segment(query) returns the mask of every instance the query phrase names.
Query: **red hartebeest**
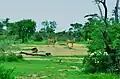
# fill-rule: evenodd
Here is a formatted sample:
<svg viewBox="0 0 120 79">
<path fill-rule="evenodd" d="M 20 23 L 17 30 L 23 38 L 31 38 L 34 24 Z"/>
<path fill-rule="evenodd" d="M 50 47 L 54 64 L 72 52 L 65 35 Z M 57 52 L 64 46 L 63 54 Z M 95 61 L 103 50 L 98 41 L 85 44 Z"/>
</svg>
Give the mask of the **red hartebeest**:
<svg viewBox="0 0 120 79">
<path fill-rule="evenodd" d="M 56 40 L 51 38 L 52 39 L 48 39 L 48 45 L 53 44 L 55 47 Z"/>
<path fill-rule="evenodd" d="M 72 48 L 73 46 L 73 40 L 67 40 L 67 45 L 68 47 L 70 43 Z"/>
<path fill-rule="evenodd" d="M 87 39 L 89 45 L 90 43 L 91 45 L 92 41 L 91 39 Z"/>
</svg>

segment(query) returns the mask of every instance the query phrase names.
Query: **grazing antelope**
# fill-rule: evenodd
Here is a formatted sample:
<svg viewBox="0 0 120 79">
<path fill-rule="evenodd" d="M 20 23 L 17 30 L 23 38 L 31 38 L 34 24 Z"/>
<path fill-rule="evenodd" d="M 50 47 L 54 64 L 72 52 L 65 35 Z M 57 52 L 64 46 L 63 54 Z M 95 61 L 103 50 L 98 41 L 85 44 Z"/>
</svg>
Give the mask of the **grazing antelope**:
<svg viewBox="0 0 120 79">
<path fill-rule="evenodd" d="M 91 44 L 92 42 L 92 40 L 88 39 L 87 38 L 88 44 Z"/>
<path fill-rule="evenodd" d="M 48 45 L 53 44 L 53 46 L 55 46 L 56 40 L 54 39 L 48 39 Z"/>
<path fill-rule="evenodd" d="M 68 47 L 70 42 L 71 46 L 72 48 L 73 46 L 73 40 L 67 40 L 67 45 Z"/>
</svg>

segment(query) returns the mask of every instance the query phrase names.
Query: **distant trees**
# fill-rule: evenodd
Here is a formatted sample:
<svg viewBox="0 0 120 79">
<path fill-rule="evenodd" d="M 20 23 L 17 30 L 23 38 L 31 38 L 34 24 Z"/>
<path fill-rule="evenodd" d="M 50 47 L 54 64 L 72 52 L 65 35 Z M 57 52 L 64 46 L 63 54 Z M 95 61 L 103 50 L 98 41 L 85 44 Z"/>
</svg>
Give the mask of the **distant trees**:
<svg viewBox="0 0 120 79">
<path fill-rule="evenodd" d="M 32 37 L 31 37 L 33 41 L 38 41 L 39 42 L 43 40 L 44 39 L 44 35 L 43 37 L 44 33 L 42 33 L 39 31 L 40 32 L 35 32 Z"/>
<path fill-rule="evenodd" d="M 8 31 L 8 35 L 13 35 L 13 36 L 17 35 L 19 40 L 20 39 L 21 39 L 23 43 L 28 39 L 30 38 L 28 37 L 31 37 L 35 32 L 36 22 L 30 19 L 24 19 L 19 21 L 18 21 L 14 23 L 9 23 L 8 25 L 8 29 L 7 27 Z"/>
<path fill-rule="evenodd" d="M 0 35 L 4 34 L 3 33 L 3 25 L 1 21 L 0 23 Z"/>
<path fill-rule="evenodd" d="M 41 25 L 45 27 L 41 28 L 37 33 L 36 28 L 36 22 L 34 20 L 30 19 L 24 19 L 19 21 L 13 22 L 9 22 L 9 18 L 7 18 L 3 20 L 0 22 L 0 33 L 1 37 L 6 36 L 10 41 L 10 39 L 13 40 L 21 40 L 22 43 L 26 42 L 28 40 L 40 41 L 44 39 L 53 38 L 55 38 L 55 30 L 57 26 L 57 23 L 54 21 L 47 21 L 47 20 L 42 22 L 41 24 L 43 24 Z M 5 26 L 5 30 L 4 28 Z"/>
<path fill-rule="evenodd" d="M 75 40 L 76 41 L 80 41 L 82 37 L 82 31 L 81 33 L 82 29 L 82 24 L 76 23 L 72 24 L 69 25 L 73 28 L 73 37 Z"/>
<path fill-rule="evenodd" d="M 47 38 L 54 38 L 55 36 L 55 30 L 57 26 L 57 23 L 54 21 L 46 21 L 48 20 L 44 21 L 40 24 L 42 24 L 42 26 L 45 26 L 40 30 L 46 34 L 45 36 L 47 36 Z"/>
<path fill-rule="evenodd" d="M 64 30 L 60 32 L 55 33 L 57 34 L 55 35 L 59 38 L 56 40 L 61 41 L 66 41 L 68 38 L 68 32 L 67 34 L 66 30 Z"/>
<path fill-rule="evenodd" d="M 6 19 L 1 20 L 0 25 L 0 35 L 2 35 L 5 30 L 4 27 L 7 27 L 9 20 L 9 18 L 4 18 Z"/>
<path fill-rule="evenodd" d="M 29 37 L 35 33 L 36 22 L 30 19 L 26 19 L 28 20 L 23 20 L 16 22 L 16 23 L 18 27 L 18 34 L 20 38 L 21 38 L 23 43 L 25 42 L 25 39 L 26 41 Z"/>
<path fill-rule="evenodd" d="M 43 26 L 37 33 L 36 28 L 36 22 L 34 20 L 30 19 L 24 19 L 19 21 L 13 22 L 9 22 L 10 19 L 8 18 L 5 19 L 0 22 L 0 33 L 2 36 L 3 38 L 3 35 L 7 37 L 7 39 L 11 40 L 18 41 L 18 40 L 24 43 L 25 42 L 28 40 L 41 41 L 44 39 L 47 40 L 45 39 L 52 38 L 58 38 L 60 40 L 65 40 L 63 41 L 70 39 L 74 40 L 75 41 L 81 41 L 82 38 L 86 38 L 84 36 L 85 29 L 84 25 L 83 25 L 79 23 L 70 24 L 70 27 L 68 31 L 64 31 L 56 33 L 55 32 L 56 26 L 57 28 L 57 23 L 54 21 L 50 21 L 46 20 L 42 22 L 41 23 L 42 27 Z M 87 29 L 86 31 L 86 37 L 87 39 L 89 35 L 87 35 Z M 4 28 L 5 26 L 5 30 Z"/>
</svg>

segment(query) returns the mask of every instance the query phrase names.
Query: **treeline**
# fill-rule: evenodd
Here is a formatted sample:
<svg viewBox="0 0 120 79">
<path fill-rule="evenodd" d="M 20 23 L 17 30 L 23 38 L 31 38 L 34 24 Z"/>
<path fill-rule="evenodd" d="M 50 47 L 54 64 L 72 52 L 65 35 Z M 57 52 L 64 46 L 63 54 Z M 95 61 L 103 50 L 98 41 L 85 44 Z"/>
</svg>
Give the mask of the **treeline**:
<svg viewBox="0 0 120 79">
<path fill-rule="evenodd" d="M 10 22 L 10 18 L 6 18 L 6 19 L 0 21 L 0 39 L 2 40 L 6 39 L 10 40 L 19 41 L 23 43 L 29 41 L 29 40 L 38 41 L 47 40 L 49 38 L 53 38 L 59 41 L 65 41 L 69 39 L 71 39 L 78 42 L 83 41 L 88 39 L 86 38 L 89 38 L 90 27 L 86 24 L 84 25 L 77 23 L 71 24 L 68 26 L 69 30 L 68 31 L 64 30 L 60 32 L 57 32 L 56 34 L 55 29 L 57 28 L 57 24 L 56 21 L 47 21 L 47 20 L 42 22 L 41 25 L 44 27 L 42 28 L 38 31 L 36 31 L 36 28 L 37 26 L 35 21 L 31 19 L 25 19 L 18 21 L 14 22 Z"/>
</svg>

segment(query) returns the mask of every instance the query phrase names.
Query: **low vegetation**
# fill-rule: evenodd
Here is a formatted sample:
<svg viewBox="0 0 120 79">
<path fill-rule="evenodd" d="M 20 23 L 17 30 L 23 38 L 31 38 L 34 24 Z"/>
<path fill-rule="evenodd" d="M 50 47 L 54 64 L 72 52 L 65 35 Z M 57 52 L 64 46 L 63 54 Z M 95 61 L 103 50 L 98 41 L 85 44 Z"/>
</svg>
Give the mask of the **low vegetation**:
<svg viewBox="0 0 120 79">
<path fill-rule="evenodd" d="M 14 68 L 12 69 L 8 69 L 6 68 L 2 65 L 0 65 L 0 79 L 15 79 L 15 76 L 13 74 Z"/>
<path fill-rule="evenodd" d="M 4 65 L 5 68 L 10 68 L 10 69 L 15 67 L 15 69 L 13 73 L 16 77 L 18 79 L 23 78 L 21 79 L 26 79 L 35 78 L 35 79 L 39 78 L 43 79 L 41 78 L 48 79 L 56 79 L 54 78 L 61 79 L 74 79 L 72 78 L 77 79 L 109 79 L 107 78 L 112 79 L 119 79 L 119 76 L 118 76 L 114 74 L 97 73 L 93 74 L 86 74 L 82 72 L 83 68 L 84 68 L 81 62 L 79 61 L 83 61 L 78 57 L 38 57 L 41 59 L 39 60 L 28 60 L 17 62 L 5 62 Z M 62 58 L 62 61 L 60 62 L 58 61 Z"/>
</svg>

